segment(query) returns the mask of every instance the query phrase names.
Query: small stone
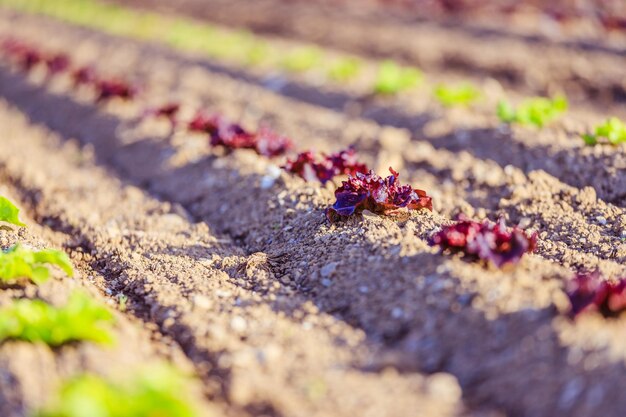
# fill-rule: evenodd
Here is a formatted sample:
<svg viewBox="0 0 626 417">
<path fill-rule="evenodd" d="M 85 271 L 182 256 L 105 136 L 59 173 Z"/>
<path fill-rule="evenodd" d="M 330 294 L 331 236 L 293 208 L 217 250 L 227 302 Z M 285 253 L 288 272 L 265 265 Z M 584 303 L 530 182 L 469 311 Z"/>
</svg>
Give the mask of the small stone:
<svg viewBox="0 0 626 417">
<path fill-rule="evenodd" d="M 325 278 L 321 280 L 321 284 L 326 287 L 329 287 L 332 283 L 332 281 L 326 278 Z"/>
<path fill-rule="evenodd" d="M 528 217 L 525 217 L 521 218 L 518 224 L 518 225 L 521 229 L 525 229 L 529 227 L 531 224 L 532 220 Z"/>
<path fill-rule="evenodd" d="M 391 312 L 391 314 L 392 318 L 397 319 L 403 317 L 404 313 L 402 309 L 398 307 L 394 307 Z"/>
<path fill-rule="evenodd" d="M 203 309 L 209 309 L 212 305 L 212 304 L 211 300 L 207 297 L 203 295 L 197 295 L 193 296 L 193 302 L 196 307 Z"/>
<path fill-rule="evenodd" d="M 605 217 L 601 216 L 597 216 L 596 218 L 597 222 L 601 225 L 606 225 L 607 223 L 607 219 Z"/>
<path fill-rule="evenodd" d="M 365 285 L 360 285 L 358 289 L 360 293 L 366 294 L 369 293 L 369 287 Z"/>
<path fill-rule="evenodd" d="M 245 319 L 240 316 L 236 316 L 231 319 L 230 326 L 233 331 L 240 333 L 244 332 L 247 328 L 247 323 Z"/>
<path fill-rule="evenodd" d="M 331 276 L 335 271 L 337 267 L 338 263 L 336 262 L 332 262 L 328 264 L 321 268 L 320 273 L 322 277 L 327 278 Z"/>
</svg>

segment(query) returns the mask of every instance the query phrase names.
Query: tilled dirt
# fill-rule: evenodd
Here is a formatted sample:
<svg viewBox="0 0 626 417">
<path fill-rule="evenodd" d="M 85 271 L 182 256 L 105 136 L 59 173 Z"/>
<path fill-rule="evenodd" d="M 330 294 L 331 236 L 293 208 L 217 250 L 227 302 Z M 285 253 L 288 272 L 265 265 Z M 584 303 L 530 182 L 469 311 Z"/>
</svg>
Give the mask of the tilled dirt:
<svg viewBox="0 0 626 417">
<path fill-rule="evenodd" d="M 187 373 L 191 373 L 193 368 L 177 344 L 157 332 L 153 323 L 141 321 L 134 317 L 117 311 L 113 328 L 115 343 L 111 346 L 100 346 L 88 343 L 78 343 L 52 350 L 44 345 L 13 341 L 3 343 L 0 349 L 0 415 L 10 417 L 29 415 L 36 408 L 46 404 L 54 399 L 62 381 L 81 372 L 94 372 L 116 379 L 123 379 L 139 369 L 138 364 L 156 364 L 166 360 L 172 362 Z M 119 299 L 100 295 L 92 283 L 105 280 L 103 276 L 83 262 L 91 253 L 75 247 L 72 253 L 74 262 L 77 267 L 74 278 L 63 277 L 59 272 L 50 280 L 39 286 L 27 283 L 3 286 L 0 296 L 0 306 L 5 306 L 14 298 L 39 298 L 58 305 L 65 303 L 71 293 L 78 290 L 87 291 L 94 297 L 104 304 L 109 304 L 112 310 L 119 308 Z M 28 228 L 10 231 L 0 230 L 0 244 L 4 249 L 16 243 L 37 249 L 53 247 L 55 243 L 72 245 L 71 239 L 76 238 L 48 226 L 39 226 L 35 220 L 22 213 L 20 217 L 28 224 Z M 10 181 L 5 177 L 7 173 L 2 165 L 1 193 L 14 201 L 20 196 L 28 205 L 42 197 L 37 191 L 29 192 L 22 188 L 21 180 Z M 3 103 L 2 116 L 4 148 L 15 149 L 25 145 L 26 140 L 11 144 L 10 135 L 20 132 L 12 119 L 16 114 L 9 113 Z M 188 396 L 201 404 L 200 408 L 208 415 L 218 412 L 218 407 L 206 401 L 202 401 L 200 384 L 191 385 L 192 391 Z M 32 134 L 28 129 L 22 129 L 21 133 Z M 51 223 L 53 218 L 45 218 L 44 223 Z"/>
<path fill-rule="evenodd" d="M 436 72 L 453 70 L 466 76 L 470 74 L 492 77 L 507 85 L 529 93 L 544 94 L 559 90 L 584 101 L 590 99 L 607 104 L 613 102 L 622 103 L 626 98 L 626 87 L 621 69 L 626 59 L 622 40 L 619 47 L 607 47 L 600 43 L 564 43 L 512 35 L 505 30 L 493 31 L 468 30 L 456 25 L 442 25 L 427 21 L 404 22 L 354 7 L 350 14 L 339 8 L 321 8 L 313 2 L 286 2 L 279 0 L 251 1 L 247 0 L 229 1 L 214 0 L 209 2 L 197 0 L 186 0 L 170 3 L 159 0 L 134 0 L 128 3 L 169 13 L 176 13 L 237 26 L 244 26 L 258 32 L 314 42 L 368 56 L 383 58 L 394 57 L 399 60 L 417 65 L 429 71 Z"/>
<path fill-rule="evenodd" d="M 94 253 L 83 260 L 102 276 L 94 282 L 101 290 L 130 297 L 130 311 L 179 345 L 203 380 L 207 397 L 231 415 L 436 415 L 503 413 L 514 416 L 618 415 L 625 406 L 620 387 L 624 382 L 622 320 L 605 321 L 593 315 L 574 322 L 565 317 L 567 303 L 562 288 L 573 267 L 601 268 L 608 276 L 623 275 L 625 214 L 622 195 L 611 194 L 624 183 L 618 173 L 620 156 L 607 148 L 573 150 L 550 129 L 528 143 L 532 135 L 522 130 L 490 137 L 519 144 L 519 152 L 497 152 L 489 141 L 470 152 L 463 150 L 469 136 L 450 132 L 447 147 L 434 140 L 419 141 L 408 132 L 303 103 L 205 66 L 192 67 L 184 58 L 151 47 L 57 25 L 56 40 L 47 40 L 40 20 L 22 19 L 19 32 L 42 45 L 72 44 L 76 60 L 107 55 L 107 69 L 143 79 L 150 88 L 137 105 L 92 106 L 83 93 L 71 92 L 64 80 L 44 86 L 34 75 L 29 81 L 5 68 L 0 69 L 1 119 L 7 127 L 0 152 L 1 175 L 40 222 L 69 237 L 68 251 Z M 173 95 L 183 97 L 186 108 L 201 102 L 254 126 L 262 120 L 295 137 L 300 148 L 332 149 L 355 141 L 381 173 L 391 163 L 402 168 L 412 182 L 435 196 L 436 213 L 419 213 L 400 220 L 367 215 L 330 227 L 322 212 L 332 201 L 331 190 L 283 174 L 267 187 L 263 186 L 276 164 L 242 150 L 226 156 L 209 149 L 204 138 L 179 132 L 168 136 L 166 125 L 133 121 L 140 107 Z M 516 269 L 496 270 L 438 254 L 427 245 L 428 236 L 458 211 L 492 219 L 501 214 L 541 232 L 538 254 L 526 257 Z M 608 158 L 602 180 L 569 175 L 592 168 L 603 157 Z M 459 132 L 448 122 L 472 119 L 467 113 L 451 114 L 429 128 Z M 549 150 L 536 145 L 553 142 Z M 591 162 L 578 156 L 587 151 Z"/>
<path fill-rule="evenodd" d="M 82 262 L 86 262 L 101 274 L 89 280 L 105 293 L 114 296 L 125 295 L 130 299 L 126 307 L 137 317 L 156 326 L 161 334 L 174 340 L 193 363 L 196 371 L 203 380 L 207 397 L 221 407 L 220 415 L 279 415 L 302 416 L 323 415 L 352 416 L 364 407 L 373 415 L 398 416 L 411 409 L 414 415 L 432 416 L 461 415 L 460 388 L 452 375 L 438 374 L 426 377 L 417 373 L 401 374 L 392 370 L 373 371 L 364 369 L 379 344 L 366 342 L 364 334 L 329 315 L 273 278 L 270 267 L 273 261 L 264 253 L 254 253 L 248 256 L 227 237 L 216 237 L 205 223 L 193 223 L 182 207 L 157 200 L 133 186 L 125 185 L 101 168 L 96 168 L 88 152 L 78 152 L 72 143 L 63 145 L 61 139 L 43 128 L 28 127 L 26 118 L 3 102 L 0 117 L 5 127 L 0 163 L 3 180 L 16 188 L 17 196 L 30 203 L 38 221 L 55 231 L 66 231 L 64 245 Z M 11 376 L 21 385 L 40 375 L 40 369 L 30 367 Z M 103 355 L 95 351 L 92 360 L 115 361 L 116 351 Z M 26 357 L 18 356 L 14 366 L 24 365 Z M 126 358 L 120 357 L 119 366 L 127 365 Z M 136 356 L 129 361 L 142 362 L 143 358 Z M 71 362 L 69 369 L 83 366 Z M 43 364 L 41 373 L 52 366 Z M 30 402 L 38 405 L 39 397 Z M 13 395 L 19 399 L 22 391 Z"/>
</svg>

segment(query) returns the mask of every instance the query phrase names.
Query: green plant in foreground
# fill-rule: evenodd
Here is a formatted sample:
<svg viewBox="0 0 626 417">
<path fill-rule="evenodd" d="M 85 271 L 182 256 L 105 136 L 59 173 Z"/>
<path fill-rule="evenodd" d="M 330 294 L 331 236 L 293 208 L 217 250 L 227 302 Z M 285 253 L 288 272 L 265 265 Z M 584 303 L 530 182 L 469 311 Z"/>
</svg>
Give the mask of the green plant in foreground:
<svg viewBox="0 0 626 417">
<path fill-rule="evenodd" d="M 10 201 L 4 196 L 0 196 L 0 221 L 1 221 L 25 228 L 26 225 L 20 221 L 18 217 L 19 209 Z"/>
<path fill-rule="evenodd" d="M 464 83 L 457 86 L 450 86 L 442 84 L 438 85 L 435 90 L 435 96 L 441 104 L 447 107 L 457 106 L 467 106 L 476 101 L 481 96 L 480 92 L 476 87 L 469 83 Z"/>
<path fill-rule="evenodd" d="M 10 305 L 0 309 L 0 342 L 9 339 L 33 342 L 42 342 L 54 347 L 75 341 L 89 341 L 108 344 L 113 342 L 113 337 L 107 325 L 115 319 L 109 309 L 94 300 L 84 292 L 73 292 L 65 306 L 56 307 L 40 300 L 16 300 Z"/>
<path fill-rule="evenodd" d="M 384 61 L 379 67 L 377 77 L 373 88 L 375 93 L 382 94 L 396 94 L 399 92 L 410 89 L 417 86 L 423 78 L 422 73 L 417 68 L 407 67 L 403 67 L 392 61 Z"/>
<path fill-rule="evenodd" d="M 46 264 L 55 265 L 62 269 L 69 277 L 73 276 L 73 268 L 67 254 L 59 250 L 51 249 L 35 250 L 27 249 L 16 243 L 16 245 L 0 253 L 0 281 L 10 282 L 20 278 L 28 278 L 37 284 L 41 283 L 48 279 L 50 272 Z"/>
<path fill-rule="evenodd" d="M 92 375 L 83 375 L 65 383 L 56 402 L 49 407 L 34 414 L 33 417 L 195 417 L 199 416 L 196 405 L 188 401 L 183 393 L 188 392 L 188 381 L 171 367 L 163 365 L 146 368 L 133 377 L 123 381 L 115 382 Z"/>
<path fill-rule="evenodd" d="M 626 124 L 617 118 L 613 117 L 608 119 L 602 124 L 596 127 L 593 134 L 587 134 L 583 135 L 583 139 L 587 145 L 595 145 L 599 143 L 604 139 L 611 145 L 616 145 L 626 143 Z"/>
<path fill-rule="evenodd" d="M 507 123 L 517 123 L 525 125 L 534 125 L 538 127 L 542 127 L 549 122 L 559 116 L 567 110 L 568 106 L 567 99 L 563 96 L 557 96 L 552 99 L 541 97 L 537 97 L 529 99 L 521 103 L 516 109 L 507 102 L 501 101 L 498 105 L 497 110 L 497 114 L 501 121 Z"/>
</svg>

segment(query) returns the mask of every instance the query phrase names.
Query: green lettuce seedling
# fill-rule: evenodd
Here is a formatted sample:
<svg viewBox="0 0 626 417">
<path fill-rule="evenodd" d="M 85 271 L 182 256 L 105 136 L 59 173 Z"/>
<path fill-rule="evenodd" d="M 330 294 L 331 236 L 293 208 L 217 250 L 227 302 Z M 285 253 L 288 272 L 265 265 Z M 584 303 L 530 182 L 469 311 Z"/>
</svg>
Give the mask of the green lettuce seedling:
<svg viewBox="0 0 626 417">
<path fill-rule="evenodd" d="M 457 86 L 449 86 L 442 84 L 438 85 L 435 91 L 435 97 L 439 100 L 441 104 L 447 107 L 460 106 L 468 106 L 477 100 L 481 95 L 479 90 L 471 84 L 467 83 L 464 83 Z"/>
<path fill-rule="evenodd" d="M 25 228 L 26 225 L 20 221 L 18 217 L 19 209 L 10 201 L 4 196 L 0 196 L 0 221 L 1 221 Z"/>
<path fill-rule="evenodd" d="M 626 124 L 617 118 L 613 117 L 607 120 L 602 124 L 596 127 L 593 134 L 587 134 L 583 135 L 583 139 L 587 145 L 595 145 L 602 142 L 607 142 L 612 145 L 618 145 L 626 142 Z"/>
<path fill-rule="evenodd" d="M 322 59 L 322 54 L 320 50 L 314 47 L 302 47 L 304 48 L 299 48 L 288 54 L 282 61 L 282 65 L 285 70 L 292 72 L 302 72 L 307 71 L 318 65 Z"/>
<path fill-rule="evenodd" d="M 35 413 L 33 417 L 177 417 L 200 417 L 197 406 L 187 399 L 189 381 L 169 366 L 160 365 L 146 368 L 133 377 L 119 382 L 104 379 L 94 375 L 83 375 L 65 383 L 56 402 L 44 410 Z"/>
<path fill-rule="evenodd" d="M 362 61 L 355 57 L 346 57 L 338 60 L 333 63 L 328 71 L 328 77 L 333 80 L 341 82 L 345 82 L 353 79 L 358 76 L 362 69 Z"/>
<path fill-rule="evenodd" d="M 27 278 L 37 284 L 44 282 L 49 278 L 50 272 L 46 264 L 55 265 L 62 269 L 69 277 L 73 276 L 73 268 L 67 254 L 59 250 L 52 249 L 34 250 L 25 248 L 18 244 L 0 253 L 0 281 L 11 282 L 21 278 Z"/>
<path fill-rule="evenodd" d="M 419 84 L 423 77 L 421 72 L 416 68 L 399 66 L 399 65 L 392 61 L 385 61 L 379 66 L 378 73 L 374 86 L 374 92 L 380 94 L 385 94 L 392 95 L 413 88 Z"/>
<path fill-rule="evenodd" d="M 42 342 L 54 347 L 77 341 L 89 341 L 97 343 L 110 344 L 114 340 L 108 325 L 114 320 L 112 313 L 105 307 L 83 292 L 73 292 L 65 306 L 55 307 L 41 300 L 15 300 L 12 304 L 0 309 L 0 341 L 10 340 L 22 340 L 30 342 Z"/>
<path fill-rule="evenodd" d="M 541 97 L 537 97 L 529 99 L 521 103 L 516 110 L 509 102 L 502 101 L 498 104 L 497 111 L 498 116 L 502 122 L 509 123 L 518 123 L 524 125 L 533 125 L 538 127 L 542 127 L 566 111 L 568 107 L 567 99 L 563 96 L 557 96 L 552 99 Z"/>
</svg>

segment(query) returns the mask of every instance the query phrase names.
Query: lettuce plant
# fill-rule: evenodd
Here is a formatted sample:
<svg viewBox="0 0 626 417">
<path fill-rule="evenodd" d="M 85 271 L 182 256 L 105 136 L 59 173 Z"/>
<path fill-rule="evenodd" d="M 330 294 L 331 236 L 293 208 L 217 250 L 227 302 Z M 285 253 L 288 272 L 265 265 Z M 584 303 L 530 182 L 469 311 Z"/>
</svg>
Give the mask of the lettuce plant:
<svg viewBox="0 0 626 417">
<path fill-rule="evenodd" d="M 173 129 L 176 125 L 177 121 L 177 116 L 180 110 L 180 103 L 176 102 L 170 102 L 155 108 L 150 108 L 143 112 L 143 117 L 148 117 L 161 118 L 169 121 Z"/>
<path fill-rule="evenodd" d="M 460 220 L 453 225 L 445 226 L 438 232 L 431 237 L 430 245 L 438 246 L 444 251 L 455 253 L 463 253 L 469 258 L 491 262 L 498 267 L 511 263 L 517 263 L 525 253 L 531 253 L 536 249 L 537 233 L 529 235 L 517 227 L 507 229 L 503 218 L 496 224 L 485 221 L 481 223 L 468 219 L 464 216 L 460 216 Z"/>
<path fill-rule="evenodd" d="M 358 172 L 353 176 L 349 176 L 335 192 L 336 202 L 326 210 L 326 217 L 331 223 L 348 217 L 366 210 L 378 214 L 386 214 L 403 208 L 412 209 L 427 209 L 432 211 L 432 199 L 423 190 L 415 189 L 408 185 L 398 185 L 398 172 L 390 168 L 391 175 L 385 178 L 380 177 L 372 171 L 366 174 Z"/>
<path fill-rule="evenodd" d="M 318 159 L 311 151 L 306 151 L 298 154 L 295 159 L 288 159 L 283 168 L 289 172 L 299 176 L 307 181 L 319 181 L 323 184 L 331 180 L 338 175 L 349 175 L 354 176 L 358 173 L 367 174 L 369 170 L 366 165 L 358 162 L 356 152 L 352 147 L 329 155 L 322 154 Z"/>
<path fill-rule="evenodd" d="M 322 53 L 317 47 L 303 47 L 297 49 L 290 53 L 283 59 L 282 64 L 283 68 L 291 72 L 302 72 L 307 71 L 319 64 L 322 58 Z"/>
<path fill-rule="evenodd" d="M 85 85 L 96 84 L 98 77 L 96 72 L 94 68 L 90 66 L 82 66 L 73 71 L 71 75 L 75 86 Z"/>
<path fill-rule="evenodd" d="M 274 157 L 283 155 L 288 151 L 293 148 L 293 142 L 289 137 L 282 135 L 266 127 L 261 127 L 255 134 L 256 143 L 254 148 L 259 155 L 270 157 Z"/>
<path fill-rule="evenodd" d="M 418 69 L 409 67 L 403 67 L 392 61 L 385 61 L 379 66 L 377 77 L 374 84 L 374 92 L 379 94 L 392 95 L 415 87 L 419 84 L 423 77 L 421 72 Z"/>
<path fill-rule="evenodd" d="M 362 61 L 355 57 L 345 57 L 338 60 L 332 64 L 328 71 L 328 77 L 333 80 L 341 82 L 346 82 L 358 76 L 362 69 Z"/>
<path fill-rule="evenodd" d="M 56 265 L 69 276 L 73 276 L 73 268 L 67 254 L 59 250 L 50 249 L 36 250 L 27 249 L 18 244 L 0 253 L 0 281 L 11 282 L 21 278 L 27 278 L 37 284 L 44 282 L 49 278 L 50 272 L 47 265 Z"/>
<path fill-rule="evenodd" d="M 567 99 L 563 96 L 557 96 L 552 99 L 541 97 L 532 98 L 523 102 L 516 108 L 510 105 L 508 102 L 502 101 L 498 104 L 497 110 L 497 114 L 501 121 L 505 123 L 518 123 L 524 125 L 533 125 L 540 128 L 564 113 L 568 107 Z"/>
<path fill-rule="evenodd" d="M 622 121 L 615 117 L 611 117 L 602 124 L 596 127 L 593 134 L 587 134 L 583 135 L 583 139 L 587 145 L 595 145 L 599 143 L 607 143 L 613 145 L 618 145 L 626 142 L 626 125 Z"/>
<path fill-rule="evenodd" d="M 25 299 L 13 301 L 10 305 L 0 308 L 0 342 L 6 340 L 22 340 L 34 343 L 42 342 L 54 347 L 60 346 L 67 343 L 79 341 L 88 341 L 107 344 L 114 342 L 109 326 L 114 319 L 110 310 L 83 292 L 73 292 L 63 307 L 55 307 L 41 300 L 31 300 Z"/>
<path fill-rule="evenodd" d="M 120 80 L 111 79 L 109 80 L 97 80 L 95 83 L 96 92 L 97 96 L 96 101 L 99 102 L 106 101 L 114 98 L 118 98 L 124 100 L 132 100 L 137 95 L 138 91 L 137 87 Z"/>
<path fill-rule="evenodd" d="M 189 401 L 186 394 L 189 390 L 189 381 L 170 366 L 162 365 L 153 365 L 144 368 L 131 377 L 116 381 L 88 374 L 77 377 L 64 384 L 56 401 L 46 408 L 36 413 L 31 417 L 196 417 L 200 416 L 196 405 Z"/>
<path fill-rule="evenodd" d="M 469 83 L 464 83 L 457 86 L 449 86 L 442 84 L 438 85 L 435 91 L 435 96 L 441 104 L 447 107 L 460 106 L 468 106 L 477 100 L 481 96 L 480 92 L 476 87 Z"/>
<path fill-rule="evenodd" d="M 0 221 L 12 224 L 21 227 L 25 227 L 26 225 L 20 221 L 18 217 L 19 213 L 19 209 L 9 200 L 5 196 L 0 196 Z"/>
<path fill-rule="evenodd" d="M 566 286 L 566 290 L 571 306 L 571 312 L 572 316 L 576 316 L 581 313 L 589 311 L 597 311 L 605 317 L 616 317 L 626 310 L 626 278 L 611 281 L 604 279 L 598 271 L 591 273 L 578 273 L 570 283 Z"/>
<path fill-rule="evenodd" d="M 18 66 L 24 70 L 28 71 L 41 62 L 43 58 L 39 52 L 33 48 L 22 42 L 13 38 L 7 38 L 2 41 L 1 49 L 3 54 L 18 64 Z"/>
<path fill-rule="evenodd" d="M 59 54 L 54 54 L 50 56 L 45 59 L 45 64 L 49 75 L 53 75 L 58 74 L 64 72 L 69 69 L 71 63 L 70 59 L 67 55 L 62 53 L 57 53 Z"/>
<path fill-rule="evenodd" d="M 250 132 L 246 130 L 239 124 L 230 122 L 226 118 L 219 114 L 214 114 L 210 115 L 200 109 L 188 124 L 188 131 L 208 134 L 210 138 L 210 142 L 212 146 L 221 146 L 229 150 L 242 149 L 253 149 L 260 155 L 271 157 L 278 156 L 283 154 L 293 147 L 292 141 L 288 137 L 280 135 L 267 128 L 263 127 L 257 132 Z"/>
</svg>

